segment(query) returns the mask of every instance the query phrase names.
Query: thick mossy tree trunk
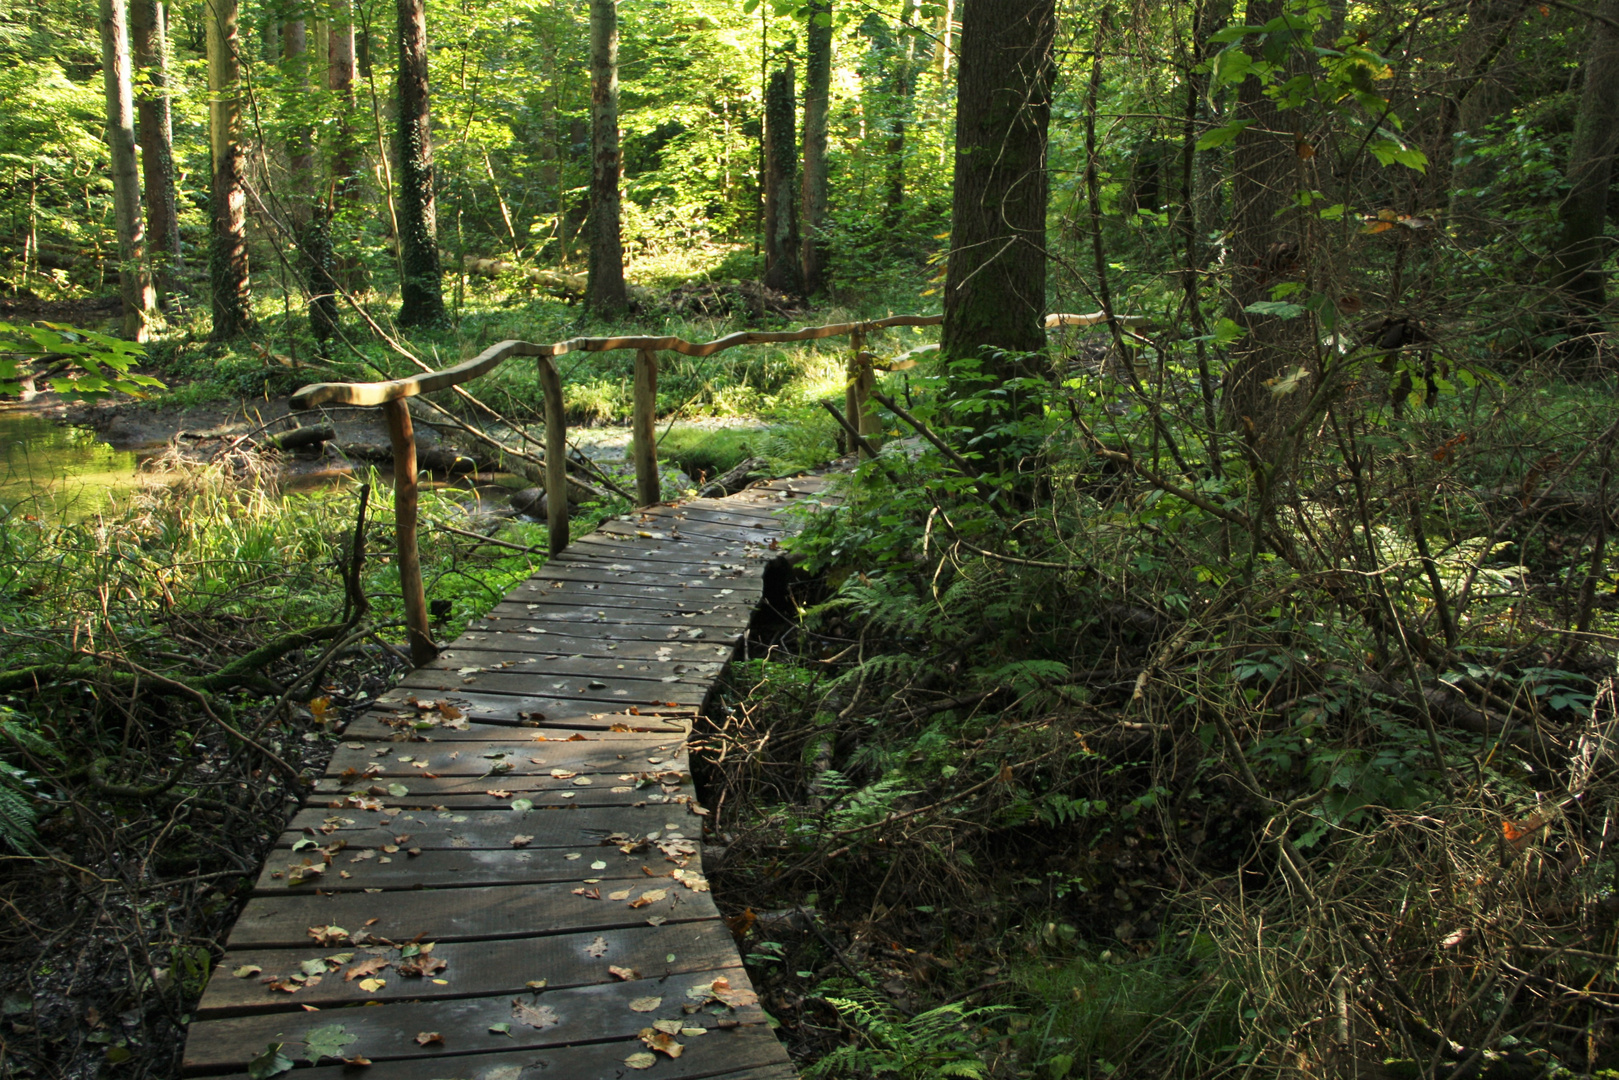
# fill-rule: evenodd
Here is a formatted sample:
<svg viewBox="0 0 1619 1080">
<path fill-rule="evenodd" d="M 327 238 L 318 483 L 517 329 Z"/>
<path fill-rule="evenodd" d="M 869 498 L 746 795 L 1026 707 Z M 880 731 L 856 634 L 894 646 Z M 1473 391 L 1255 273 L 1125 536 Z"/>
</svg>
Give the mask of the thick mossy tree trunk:
<svg viewBox="0 0 1619 1080">
<path fill-rule="evenodd" d="M 590 0 L 590 14 L 592 98 L 592 178 L 590 212 L 587 228 L 589 239 L 588 276 L 585 299 L 586 307 L 600 315 L 624 310 L 629 304 L 624 276 L 621 231 L 620 179 L 621 157 L 618 115 L 618 36 L 616 0 Z"/>
<path fill-rule="evenodd" d="M 132 57 L 140 78 L 137 83 L 135 98 L 143 180 L 148 255 L 167 291 L 172 290 L 175 270 L 180 266 L 182 252 L 178 221 L 172 136 L 172 117 L 168 84 L 168 63 L 169 53 L 166 5 L 160 0 L 130 0 L 129 17 Z"/>
<path fill-rule="evenodd" d="M 999 380 L 1032 373 L 1034 366 L 1020 360 L 1002 359 L 1037 353 L 1045 347 L 1047 162 L 1046 158 L 1054 64 L 1055 0 L 966 0 L 962 7 L 957 72 L 958 98 L 951 249 L 947 268 L 941 352 L 948 359 L 975 359 L 992 349 L 983 373 Z"/>
<path fill-rule="evenodd" d="M 423 0 L 397 0 L 398 75 L 397 79 L 398 131 L 397 207 L 401 249 L 401 307 L 398 319 L 402 326 L 418 326 L 442 323 L 445 317 L 439 255 L 437 247 L 434 166 L 431 138 L 426 20 Z"/>
<path fill-rule="evenodd" d="M 1619 149 L 1619 31 L 1612 24 L 1619 21 L 1619 0 L 1605 0 L 1596 10 L 1609 21 L 1593 20 L 1574 135 L 1566 174 L 1571 188 L 1559 211 L 1562 229 L 1556 257 L 1556 282 L 1577 322 L 1592 318 L 1606 303 L 1604 266 L 1611 244 L 1605 235 L 1608 198 L 1615 154 Z"/>
<path fill-rule="evenodd" d="M 142 219 L 140 181 L 136 157 L 129 32 L 123 0 L 100 0 L 100 19 L 106 104 L 107 136 L 111 158 L 116 229 L 120 261 L 119 276 L 123 310 L 122 333 L 133 341 L 146 341 L 149 331 L 148 326 L 157 305 L 145 248 L 145 228 Z"/>
<path fill-rule="evenodd" d="M 230 340 L 247 331 L 251 324 L 249 265 L 246 238 L 244 155 L 240 140 L 241 129 L 238 11 L 237 0 L 203 0 L 210 98 L 211 202 L 210 267 L 213 340 Z"/>
<path fill-rule="evenodd" d="M 767 287 L 792 295 L 802 295 L 804 288 L 799 258 L 801 245 L 796 208 L 798 169 L 795 114 L 795 79 L 792 64 L 772 72 L 766 89 L 765 108 L 765 197 L 763 230 L 764 236 L 765 271 L 763 282 Z"/>
<path fill-rule="evenodd" d="M 828 190 L 826 161 L 828 117 L 832 62 L 832 0 L 813 0 L 809 5 L 805 73 L 801 218 L 802 235 L 800 256 L 804 290 L 808 295 L 820 292 L 825 286 L 827 247 L 824 235 Z"/>
<path fill-rule="evenodd" d="M 1290 404 L 1307 396 L 1301 393 L 1279 398 L 1266 384 L 1307 359 L 1302 336 L 1308 321 L 1247 311 L 1252 304 L 1270 300 L 1274 286 L 1298 276 L 1301 256 L 1294 215 L 1289 213 L 1299 155 L 1291 126 L 1259 78 L 1250 76 L 1239 88 L 1235 117 L 1251 122 L 1235 139 L 1231 174 L 1230 317 L 1246 330 L 1224 380 L 1226 424 L 1241 429 L 1252 446 L 1267 442 L 1287 414 Z M 1251 26 L 1261 26 L 1282 13 L 1282 0 L 1249 0 L 1244 21 Z M 1249 49 L 1256 64 L 1275 60 L 1264 51 L 1278 45 L 1250 39 Z M 1291 58 L 1294 45 L 1281 43 Z"/>
</svg>

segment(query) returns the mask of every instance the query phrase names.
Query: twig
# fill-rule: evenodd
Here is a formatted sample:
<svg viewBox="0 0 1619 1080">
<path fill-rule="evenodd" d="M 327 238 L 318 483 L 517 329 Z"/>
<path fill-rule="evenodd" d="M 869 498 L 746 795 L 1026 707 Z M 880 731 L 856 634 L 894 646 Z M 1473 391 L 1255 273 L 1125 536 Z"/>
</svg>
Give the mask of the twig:
<svg viewBox="0 0 1619 1080">
<path fill-rule="evenodd" d="M 527 554 L 539 553 L 544 554 L 546 549 L 540 547 L 522 546 L 470 531 L 462 529 L 429 519 L 426 523 L 438 529 L 469 538 L 476 539 L 483 543 L 502 547 Z"/>
</svg>

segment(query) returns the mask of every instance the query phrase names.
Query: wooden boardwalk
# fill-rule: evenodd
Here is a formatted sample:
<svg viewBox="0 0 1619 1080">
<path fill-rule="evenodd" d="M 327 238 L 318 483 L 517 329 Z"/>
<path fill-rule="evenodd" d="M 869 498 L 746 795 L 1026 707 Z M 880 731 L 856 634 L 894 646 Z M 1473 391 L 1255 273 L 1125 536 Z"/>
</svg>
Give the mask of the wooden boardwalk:
<svg viewBox="0 0 1619 1080">
<path fill-rule="evenodd" d="M 780 509 L 823 488 L 819 478 L 798 478 L 721 499 L 654 507 L 606 524 L 553 559 L 426 667 L 417 670 L 345 729 L 327 772 L 287 825 L 234 929 L 191 1025 L 183 1066 L 186 1076 L 247 1075 L 251 1063 L 276 1047 L 309 1080 L 589 1080 L 624 1077 L 783 1080 L 796 1076 L 758 1004 L 702 875 L 702 809 L 691 784 L 685 737 L 762 599 L 764 570 L 789 526 Z"/>
</svg>

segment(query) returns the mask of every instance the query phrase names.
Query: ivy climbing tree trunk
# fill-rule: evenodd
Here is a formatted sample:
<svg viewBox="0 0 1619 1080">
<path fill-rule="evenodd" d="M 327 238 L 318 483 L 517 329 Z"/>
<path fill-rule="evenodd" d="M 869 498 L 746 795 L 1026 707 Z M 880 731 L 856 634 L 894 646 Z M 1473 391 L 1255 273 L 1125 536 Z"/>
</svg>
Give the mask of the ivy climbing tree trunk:
<svg viewBox="0 0 1619 1080">
<path fill-rule="evenodd" d="M 819 293 L 825 285 L 827 246 L 823 234 L 827 209 L 827 132 L 832 63 L 832 0 L 812 0 L 808 7 L 809 19 L 807 34 L 804 103 L 801 229 L 801 267 L 805 294 Z"/>
<path fill-rule="evenodd" d="M 785 67 L 772 72 L 767 86 L 765 102 L 765 192 L 764 221 L 765 271 L 763 282 L 767 287 L 793 295 L 801 295 L 804 287 L 799 259 L 801 246 L 796 209 L 798 169 L 795 114 L 795 78 L 791 63 Z"/>
<path fill-rule="evenodd" d="M 437 237 L 433 154 L 431 136 L 426 20 L 423 0 L 397 0 L 398 70 L 397 74 L 398 140 L 397 200 L 401 251 L 401 307 L 398 319 L 402 326 L 416 326 L 440 324 L 445 317 Z"/>
<path fill-rule="evenodd" d="M 119 277 L 123 308 L 122 334 L 134 341 L 145 341 L 155 306 L 155 295 L 145 249 L 145 232 L 142 220 L 140 182 L 136 157 L 129 35 L 124 0 L 100 0 L 100 18 L 106 103 L 107 137 L 111 156 L 115 218 L 120 262 Z"/>
<path fill-rule="evenodd" d="M 629 306 L 624 274 L 621 235 L 620 175 L 621 159 L 618 113 L 618 36 L 616 0 L 590 0 L 592 167 L 588 269 L 585 303 L 590 310 L 602 314 L 620 311 Z"/>
<path fill-rule="evenodd" d="M 1615 155 L 1619 148 L 1619 31 L 1613 24 L 1619 21 L 1619 0 L 1605 0 L 1596 9 L 1607 21 L 1593 20 L 1582 89 L 1566 174 L 1571 188 L 1560 209 L 1561 236 L 1556 256 L 1556 282 L 1576 320 L 1587 320 L 1606 304 L 1604 264 L 1612 248 L 1606 234 L 1607 205 Z"/>
<path fill-rule="evenodd" d="M 951 248 L 947 267 L 941 352 L 947 359 L 977 359 L 985 346 L 994 350 L 984 373 L 1001 380 L 1032 372 L 1027 364 L 996 358 L 1037 352 L 1045 347 L 1047 162 L 1046 158 L 1054 64 L 1055 0 L 965 0 L 961 12 L 957 73 L 958 98 Z"/>
<path fill-rule="evenodd" d="M 172 136 L 172 118 L 168 80 L 169 51 L 166 7 L 162 0 L 131 0 L 129 10 L 131 49 L 135 68 L 140 74 L 135 93 L 137 128 L 140 143 L 148 255 L 166 292 L 173 289 L 174 272 L 183 260 L 178 221 Z"/>
<path fill-rule="evenodd" d="M 210 272 L 213 339 L 223 341 L 242 335 L 251 325 L 249 261 L 246 240 L 244 156 L 240 140 L 241 129 L 238 11 L 237 0 L 203 0 L 210 97 L 209 112 L 211 163 L 211 189 Z"/>
</svg>

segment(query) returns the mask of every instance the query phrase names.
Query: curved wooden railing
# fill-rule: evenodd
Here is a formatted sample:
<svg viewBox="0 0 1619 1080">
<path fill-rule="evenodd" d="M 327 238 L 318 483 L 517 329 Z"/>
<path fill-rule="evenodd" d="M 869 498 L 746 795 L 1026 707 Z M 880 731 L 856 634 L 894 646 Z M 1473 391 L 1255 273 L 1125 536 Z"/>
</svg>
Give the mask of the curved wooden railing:
<svg viewBox="0 0 1619 1080">
<path fill-rule="evenodd" d="M 489 346 L 476 357 L 450 367 L 395 380 L 369 383 L 318 383 L 299 388 L 289 400 L 294 411 L 330 404 L 382 408 L 387 422 L 394 458 L 397 555 L 413 660 L 420 666 L 430 661 L 438 650 L 431 637 L 417 545 L 418 492 L 416 450 L 408 397 L 450 389 L 488 374 L 513 357 L 536 357 L 545 416 L 545 483 L 550 552 L 555 555 L 567 546 L 569 529 L 566 466 L 566 435 L 561 380 L 553 358 L 573 352 L 636 351 L 632 427 L 637 497 L 643 506 L 657 502 L 662 495 L 656 457 L 655 418 L 659 351 L 703 358 L 738 346 L 786 343 L 850 336 L 852 346 L 845 398 L 848 426 L 863 436 L 877 433 L 879 425 L 868 404 L 875 382 L 876 356 L 863 348 L 866 335 L 876 329 L 942 325 L 943 315 L 902 315 L 778 332 L 740 332 L 699 344 L 674 336 L 583 337 L 550 344 L 508 340 Z M 1043 319 L 1046 328 L 1094 326 L 1107 320 L 1105 312 L 1082 315 L 1054 314 Z M 915 365 L 914 355 L 937 347 L 925 345 L 883 366 L 894 371 Z M 1140 317 L 1119 317 L 1120 325 L 1142 325 Z"/>
</svg>

